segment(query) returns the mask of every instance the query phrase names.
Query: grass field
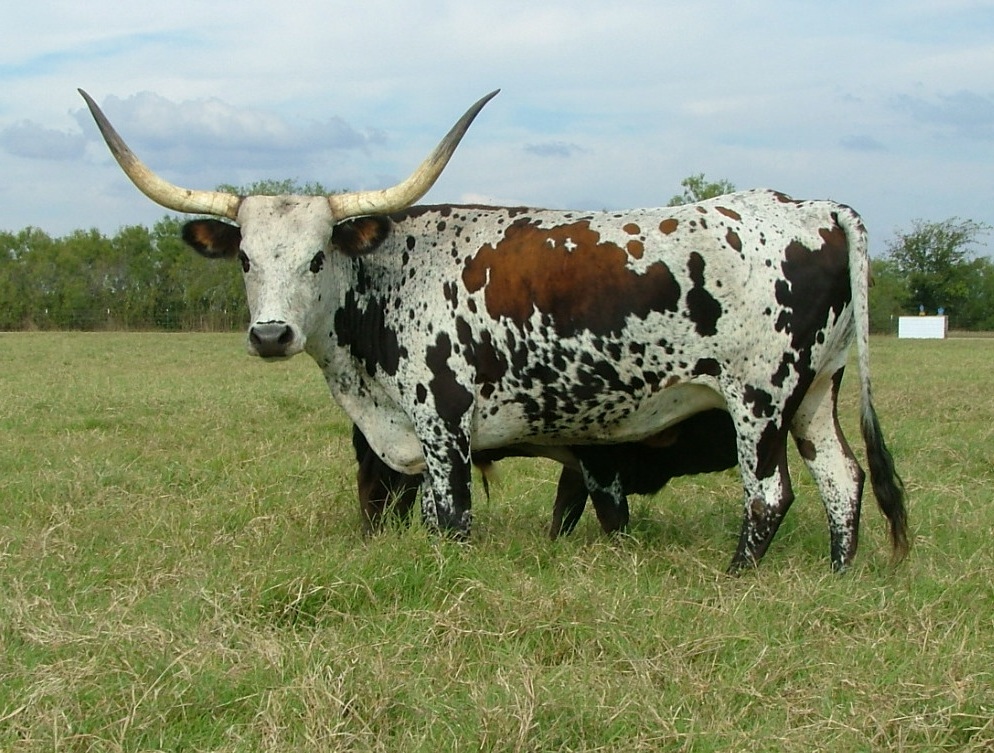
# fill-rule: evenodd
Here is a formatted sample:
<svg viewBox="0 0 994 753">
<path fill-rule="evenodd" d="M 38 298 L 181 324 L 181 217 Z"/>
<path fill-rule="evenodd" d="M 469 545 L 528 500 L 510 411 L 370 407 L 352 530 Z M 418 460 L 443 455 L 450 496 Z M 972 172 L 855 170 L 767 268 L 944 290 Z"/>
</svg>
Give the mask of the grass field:
<svg viewBox="0 0 994 753">
<path fill-rule="evenodd" d="M 734 579 L 723 574 L 737 541 L 741 501 L 735 472 L 679 480 L 655 497 L 634 499 L 631 535 L 607 541 L 589 513 L 572 538 L 551 543 L 545 538 L 557 469 L 543 460 L 506 461 L 489 502 L 478 492 L 473 543 L 460 545 L 397 526 L 368 540 L 360 534 L 348 424 L 329 397 L 317 366 L 304 357 L 273 366 L 245 356 L 239 335 L 81 334 L 0 334 L 0 751 L 19 751 L 868 751 L 990 751 L 994 737 L 994 340 L 872 341 L 875 396 L 884 430 L 908 489 L 914 548 L 903 566 L 891 567 L 883 518 L 867 495 L 857 564 L 842 577 L 829 572 L 827 527 L 814 487 L 795 454 L 791 459 L 797 499 L 762 566 Z M 857 447 L 854 378 L 844 393 L 844 427 Z"/>
</svg>

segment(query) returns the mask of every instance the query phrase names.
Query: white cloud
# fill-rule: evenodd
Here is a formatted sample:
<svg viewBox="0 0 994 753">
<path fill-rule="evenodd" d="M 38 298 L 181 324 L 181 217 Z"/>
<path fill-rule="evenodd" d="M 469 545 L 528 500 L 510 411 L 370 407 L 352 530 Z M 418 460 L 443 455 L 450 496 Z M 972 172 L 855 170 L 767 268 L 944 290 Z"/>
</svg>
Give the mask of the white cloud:
<svg viewBox="0 0 994 753">
<path fill-rule="evenodd" d="M 563 158 L 568 158 L 580 152 L 584 151 L 584 148 L 576 144 L 563 141 L 549 141 L 545 142 L 525 145 L 524 150 L 528 154 L 540 157 Z"/>
<path fill-rule="evenodd" d="M 0 147 L 12 155 L 31 159 L 64 160 L 80 158 L 84 152 L 86 140 L 81 134 L 70 133 L 46 128 L 30 121 L 20 121 L 0 130 Z"/>
<path fill-rule="evenodd" d="M 965 90 L 949 93 L 940 93 L 929 97 L 905 95 L 897 97 L 895 106 L 912 117 L 916 122 L 937 127 L 947 133 L 953 132 L 967 138 L 988 141 L 994 140 L 994 95 Z"/>
<path fill-rule="evenodd" d="M 162 214 L 129 185 L 110 158 L 74 89 L 87 87 L 137 154 L 170 179 L 194 187 L 285 177 L 351 188 L 379 187 L 402 177 L 416 165 L 469 104 L 494 87 L 504 89 L 482 114 L 427 201 L 445 201 L 480 195 L 549 207 L 613 208 L 664 203 L 687 175 L 699 172 L 746 187 L 766 185 L 809 196 L 829 196 L 858 206 L 873 231 L 887 233 L 910 220 L 929 199 L 939 216 L 969 215 L 955 207 L 975 207 L 977 221 L 994 222 L 990 190 L 978 197 L 962 174 L 991 175 L 989 138 L 994 90 L 994 3 L 977 0 L 890 0 L 869 4 L 846 0 L 815 4 L 768 0 L 738 5 L 712 0 L 690 3 L 623 0 L 616 2 L 495 0 L 344 3 L 308 0 L 278 6 L 259 0 L 243 0 L 236 7 L 183 0 L 126 3 L 122 0 L 95 0 L 87 4 L 59 3 L 59 12 L 22 2 L 6 10 L 0 62 L 0 176 L 0 230 L 38 224 L 57 233 L 94 225 L 108 230 Z M 49 196 L 73 197 L 53 212 Z"/>
</svg>

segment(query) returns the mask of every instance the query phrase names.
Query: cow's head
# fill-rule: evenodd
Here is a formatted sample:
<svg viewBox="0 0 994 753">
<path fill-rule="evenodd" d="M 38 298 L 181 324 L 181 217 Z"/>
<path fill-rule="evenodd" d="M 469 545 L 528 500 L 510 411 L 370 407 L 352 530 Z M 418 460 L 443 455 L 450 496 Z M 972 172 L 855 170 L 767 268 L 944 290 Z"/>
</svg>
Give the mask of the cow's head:
<svg viewBox="0 0 994 753">
<path fill-rule="evenodd" d="M 408 207 L 426 193 L 440 175 L 472 121 L 497 90 L 476 102 L 461 118 L 427 158 L 406 180 L 388 189 L 321 196 L 238 196 L 222 192 L 189 190 L 171 184 L 152 172 L 132 153 L 91 98 L 80 90 L 111 152 L 131 181 L 154 202 L 174 211 L 209 215 L 231 221 L 195 220 L 185 225 L 183 235 L 187 243 L 207 257 L 238 259 L 243 269 L 251 321 L 248 336 L 249 353 L 268 358 L 292 356 L 304 349 L 307 334 L 327 313 L 322 308 L 322 275 L 336 225 L 352 218 L 387 214 Z"/>
</svg>

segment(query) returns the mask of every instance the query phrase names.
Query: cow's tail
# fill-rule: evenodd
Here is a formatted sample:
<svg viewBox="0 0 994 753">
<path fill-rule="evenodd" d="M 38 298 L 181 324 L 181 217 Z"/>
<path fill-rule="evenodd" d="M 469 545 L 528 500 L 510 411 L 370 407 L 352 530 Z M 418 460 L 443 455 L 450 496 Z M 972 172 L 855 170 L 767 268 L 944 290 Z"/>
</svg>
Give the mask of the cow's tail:
<svg viewBox="0 0 994 753">
<path fill-rule="evenodd" d="M 876 412 L 873 406 L 869 364 L 869 319 L 868 290 L 870 279 L 867 233 L 859 215 L 848 207 L 840 206 L 835 216 L 836 221 L 846 234 L 849 248 L 850 279 L 861 398 L 860 411 L 861 430 L 866 448 L 871 483 L 879 506 L 889 523 L 895 561 L 901 561 L 909 551 L 908 527 L 904 485 L 895 468 L 893 458 L 886 446 Z"/>
<path fill-rule="evenodd" d="M 478 461 L 474 459 L 474 464 L 481 474 L 482 485 L 486 499 L 490 501 L 490 484 L 498 480 L 497 464 L 489 460 L 480 460 Z"/>
</svg>

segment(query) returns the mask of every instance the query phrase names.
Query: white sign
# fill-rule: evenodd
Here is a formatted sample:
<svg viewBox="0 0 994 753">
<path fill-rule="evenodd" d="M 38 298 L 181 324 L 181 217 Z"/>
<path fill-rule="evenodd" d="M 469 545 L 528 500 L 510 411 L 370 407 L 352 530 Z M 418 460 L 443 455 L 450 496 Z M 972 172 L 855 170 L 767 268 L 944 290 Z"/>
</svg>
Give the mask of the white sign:
<svg viewBox="0 0 994 753">
<path fill-rule="evenodd" d="M 903 316 L 899 318 L 898 337 L 908 339 L 945 339 L 947 330 L 947 316 Z"/>
</svg>

